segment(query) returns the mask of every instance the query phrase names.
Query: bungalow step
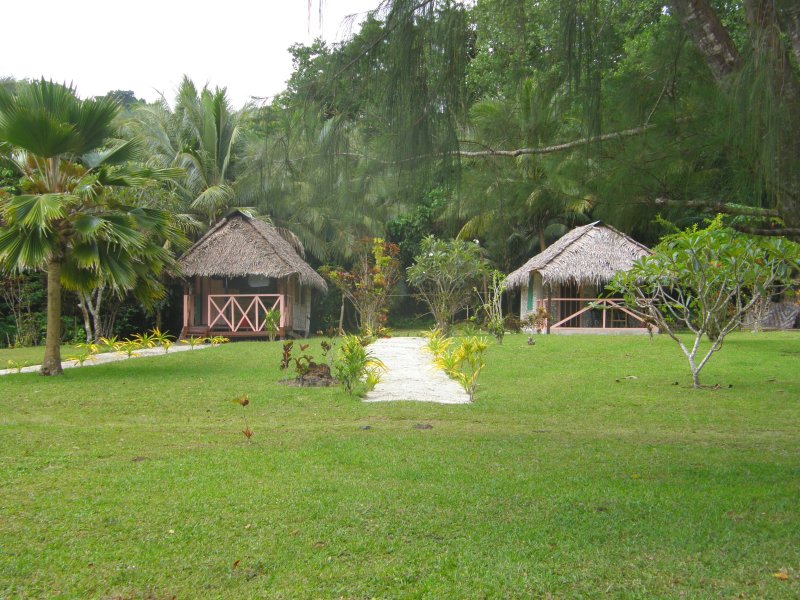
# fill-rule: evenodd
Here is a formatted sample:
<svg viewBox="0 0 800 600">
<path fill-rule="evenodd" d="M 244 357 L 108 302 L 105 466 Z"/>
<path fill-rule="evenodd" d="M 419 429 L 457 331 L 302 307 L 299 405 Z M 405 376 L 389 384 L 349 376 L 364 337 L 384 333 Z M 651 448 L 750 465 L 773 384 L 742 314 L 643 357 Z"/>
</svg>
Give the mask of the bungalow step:
<svg viewBox="0 0 800 600">
<path fill-rule="evenodd" d="M 185 339 L 191 337 L 208 337 L 210 333 L 210 329 L 204 325 L 202 326 L 185 326 L 181 332 L 180 339 Z"/>
</svg>

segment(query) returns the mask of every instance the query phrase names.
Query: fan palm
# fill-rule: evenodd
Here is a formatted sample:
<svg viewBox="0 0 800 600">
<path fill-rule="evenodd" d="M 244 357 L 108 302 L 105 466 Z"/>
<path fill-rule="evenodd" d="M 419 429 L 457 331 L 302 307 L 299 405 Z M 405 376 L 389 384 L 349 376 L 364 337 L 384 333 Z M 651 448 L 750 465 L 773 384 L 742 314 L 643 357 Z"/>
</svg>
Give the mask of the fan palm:
<svg viewBox="0 0 800 600">
<path fill-rule="evenodd" d="M 159 291 L 155 275 L 171 260 L 168 252 L 155 241 L 155 236 L 179 240 L 181 234 L 172 226 L 169 212 L 127 205 L 111 191 L 116 187 L 142 185 L 154 179 L 176 175 L 174 171 L 143 169 L 136 171 L 124 167 L 138 156 L 143 144 L 134 139 L 126 141 L 115 139 L 114 119 L 119 109 L 117 102 L 107 98 L 80 100 L 72 88 L 42 80 L 22 87 L 15 96 L 0 90 L 0 140 L 12 148 L 12 159 L 20 173 L 22 194 L 0 198 L 0 266 L 10 270 L 45 270 L 47 274 L 47 333 L 42 375 L 60 374 L 61 306 L 62 285 L 78 290 L 87 290 L 103 281 L 118 289 L 137 289 L 145 296 L 157 295 Z"/>
</svg>

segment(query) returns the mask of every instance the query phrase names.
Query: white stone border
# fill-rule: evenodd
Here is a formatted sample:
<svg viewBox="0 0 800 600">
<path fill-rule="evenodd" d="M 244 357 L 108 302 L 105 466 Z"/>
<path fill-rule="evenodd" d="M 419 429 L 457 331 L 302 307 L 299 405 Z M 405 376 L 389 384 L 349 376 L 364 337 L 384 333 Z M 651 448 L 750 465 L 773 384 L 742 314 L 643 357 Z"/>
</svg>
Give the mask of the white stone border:
<svg viewBox="0 0 800 600">
<path fill-rule="evenodd" d="M 195 345 L 193 349 L 190 345 L 180 345 L 174 344 L 167 353 L 163 347 L 147 348 L 135 351 L 130 358 L 146 357 L 151 356 L 163 356 L 171 353 L 210 348 L 215 346 L 208 344 Z M 113 362 L 124 360 L 128 360 L 128 355 L 124 352 L 119 351 L 115 352 L 101 353 L 90 356 L 84 361 L 83 367 L 93 366 Z M 32 373 L 39 372 L 41 365 L 26 366 L 21 369 L 0 369 L 0 376 L 21 373 Z M 81 368 L 79 361 L 75 360 L 68 360 L 61 363 L 62 369 Z"/>
</svg>

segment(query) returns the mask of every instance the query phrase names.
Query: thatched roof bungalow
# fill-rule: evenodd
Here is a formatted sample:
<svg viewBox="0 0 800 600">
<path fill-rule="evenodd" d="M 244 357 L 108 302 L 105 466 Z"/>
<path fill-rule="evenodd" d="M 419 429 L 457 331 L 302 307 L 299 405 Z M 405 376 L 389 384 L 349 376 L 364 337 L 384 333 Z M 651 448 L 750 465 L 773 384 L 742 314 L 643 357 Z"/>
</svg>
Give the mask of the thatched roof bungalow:
<svg viewBox="0 0 800 600">
<path fill-rule="evenodd" d="M 280 325 L 278 335 L 283 336 L 293 333 L 307 335 L 310 327 L 311 290 L 327 293 L 327 286 L 324 280 L 272 226 L 240 211 L 234 211 L 215 225 L 178 260 L 186 283 L 184 302 L 184 329 L 182 335 L 206 335 L 219 333 L 228 336 L 253 336 L 266 335 L 265 314 L 271 310 L 280 310 Z"/>
<path fill-rule="evenodd" d="M 651 253 L 649 249 L 616 229 L 598 221 L 570 231 L 546 249 L 529 260 L 521 267 L 508 276 L 507 283 L 509 289 L 521 288 L 520 315 L 523 320 L 530 314 L 549 315 L 544 327 L 549 331 L 556 329 L 564 330 L 600 332 L 648 330 L 641 321 L 623 307 L 619 300 L 597 298 L 616 272 L 630 269 L 634 261 Z"/>
</svg>

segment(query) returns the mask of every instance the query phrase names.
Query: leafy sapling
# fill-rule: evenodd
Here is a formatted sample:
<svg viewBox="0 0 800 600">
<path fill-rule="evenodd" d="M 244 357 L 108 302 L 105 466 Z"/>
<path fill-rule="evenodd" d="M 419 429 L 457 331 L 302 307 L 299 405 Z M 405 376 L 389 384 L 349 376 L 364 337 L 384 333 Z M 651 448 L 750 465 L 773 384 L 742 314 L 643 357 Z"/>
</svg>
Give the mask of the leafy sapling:
<svg viewBox="0 0 800 600">
<path fill-rule="evenodd" d="M 249 426 L 245 412 L 243 412 L 242 416 L 244 424 L 244 428 L 241 433 L 246 437 L 249 444 L 254 433 Z M 232 400 L 233 403 L 238 404 L 242 407 L 243 411 L 250 403 L 248 394 L 245 394 L 241 396 Z"/>
</svg>

